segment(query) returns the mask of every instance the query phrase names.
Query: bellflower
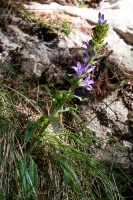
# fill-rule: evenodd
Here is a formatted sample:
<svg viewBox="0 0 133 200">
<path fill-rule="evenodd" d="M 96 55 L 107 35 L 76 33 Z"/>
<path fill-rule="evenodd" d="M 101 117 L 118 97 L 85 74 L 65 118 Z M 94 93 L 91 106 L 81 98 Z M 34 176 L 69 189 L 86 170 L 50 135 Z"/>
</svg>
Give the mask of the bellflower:
<svg viewBox="0 0 133 200">
<path fill-rule="evenodd" d="M 82 59 L 84 62 L 85 63 L 89 62 L 88 61 L 88 56 L 86 52 L 84 52 L 82 58 Z"/>
<path fill-rule="evenodd" d="M 92 55 L 92 57 L 93 59 L 96 55 L 96 51 L 94 51 Z"/>
<path fill-rule="evenodd" d="M 89 68 L 85 70 L 88 72 L 86 73 L 89 73 L 97 67 L 95 65 L 91 65 L 87 67 Z"/>
<path fill-rule="evenodd" d="M 92 89 L 92 84 L 95 82 L 92 80 L 90 80 L 90 76 L 88 75 L 85 79 L 80 82 L 79 86 L 86 87 L 90 87 L 88 88 Z"/>
<path fill-rule="evenodd" d="M 86 45 L 88 51 L 90 51 L 90 46 L 89 42 L 84 42 L 81 44 Z"/>
<path fill-rule="evenodd" d="M 86 72 L 86 68 L 85 70 L 86 64 L 83 64 L 83 66 L 80 62 L 76 62 L 76 65 L 78 66 L 72 66 L 71 68 L 75 70 L 76 74 L 79 76 L 84 72 Z"/>
<path fill-rule="evenodd" d="M 99 18 L 98 23 L 100 24 L 108 22 L 106 21 L 108 20 L 104 20 L 104 14 L 101 14 L 99 11 L 98 18 Z"/>
</svg>

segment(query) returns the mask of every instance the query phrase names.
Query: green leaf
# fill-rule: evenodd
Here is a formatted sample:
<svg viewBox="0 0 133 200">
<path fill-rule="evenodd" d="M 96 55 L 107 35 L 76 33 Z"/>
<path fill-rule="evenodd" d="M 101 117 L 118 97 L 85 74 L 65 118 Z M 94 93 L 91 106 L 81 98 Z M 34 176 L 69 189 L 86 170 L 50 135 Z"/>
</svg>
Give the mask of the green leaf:
<svg viewBox="0 0 133 200">
<path fill-rule="evenodd" d="M 43 85 L 40 87 L 45 88 L 46 92 L 50 95 L 51 95 L 51 91 L 47 85 Z"/>
<path fill-rule="evenodd" d="M 35 188 L 33 189 L 37 189 L 38 185 L 38 176 L 37 167 L 33 159 L 31 158 L 30 157 L 30 162 L 28 168 L 29 176 L 31 180 L 32 184 L 32 186 Z"/>
<path fill-rule="evenodd" d="M 19 161 L 19 169 L 21 180 L 20 178 L 21 182 L 21 186 L 24 193 L 25 199 L 30 200 L 34 200 L 33 196 L 30 194 L 32 190 L 37 198 L 36 192 L 38 184 L 38 176 L 36 164 L 35 164 L 33 159 L 31 157 L 29 163 L 28 168 L 27 165 L 24 161 Z"/>
<path fill-rule="evenodd" d="M 70 83 L 71 83 L 71 79 L 66 76 L 62 76 L 61 78 L 62 78 Z"/>
<path fill-rule="evenodd" d="M 34 130 L 40 125 L 41 125 L 42 122 L 45 121 L 45 117 L 41 116 L 43 117 L 39 118 L 36 122 L 29 122 L 27 125 L 25 133 L 25 139 L 27 143 L 29 140 L 30 140 L 34 133 Z"/>
<path fill-rule="evenodd" d="M 33 131 L 32 132 L 33 127 L 33 123 L 31 122 L 30 121 L 27 125 L 25 135 L 25 140 L 28 142 L 30 139 L 32 135 Z"/>
<path fill-rule="evenodd" d="M 58 161 L 61 166 L 61 167 L 65 168 L 74 179 L 76 183 L 76 184 L 80 186 L 81 184 L 79 179 L 78 178 L 78 177 L 75 172 L 69 164 L 67 163 L 66 162 L 63 158 L 57 157 L 55 157 L 55 160 Z"/>
<path fill-rule="evenodd" d="M 81 101 L 83 101 L 82 97 L 75 95 L 73 96 Z"/>
<path fill-rule="evenodd" d="M 21 177 L 21 183 L 22 187 L 27 188 L 28 188 L 26 175 L 27 173 L 27 169 L 24 162 L 22 161 L 20 161 L 19 164 L 19 169 Z"/>
<path fill-rule="evenodd" d="M 70 175 L 70 173 L 64 168 L 63 167 L 63 172 L 65 183 L 70 186 L 76 190 L 79 190 L 79 188 L 75 183 Z"/>
<path fill-rule="evenodd" d="M 4 96 L 5 94 L 6 93 L 2 90 L 0 90 L 0 96 Z"/>
</svg>

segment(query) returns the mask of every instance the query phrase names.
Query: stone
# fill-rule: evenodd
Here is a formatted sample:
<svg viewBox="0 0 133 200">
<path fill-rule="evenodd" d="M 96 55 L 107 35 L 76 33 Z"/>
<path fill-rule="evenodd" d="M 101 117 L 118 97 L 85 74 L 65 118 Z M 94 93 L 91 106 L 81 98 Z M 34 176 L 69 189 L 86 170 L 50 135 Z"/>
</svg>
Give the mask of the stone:
<svg viewBox="0 0 133 200">
<path fill-rule="evenodd" d="M 110 49 L 114 50 L 114 55 L 118 57 L 119 59 L 119 67 L 120 65 L 123 69 L 125 68 L 130 71 L 133 71 L 132 65 L 133 61 L 133 53 L 132 49 L 133 43 L 133 21 L 132 23 L 133 14 L 132 9 L 133 11 L 133 1 L 127 0 L 116 0 L 118 1 L 113 1 L 107 2 L 103 1 L 100 5 L 96 11 L 96 9 L 88 8 L 82 8 L 67 6 L 63 6 L 57 3 L 51 3 L 48 5 L 42 5 L 36 4 L 36 5 L 40 13 L 44 8 L 46 13 L 47 12 L 51 13 L 52 16 L 53 9 L 63 13 L 67 14 L 69 16 L 79 17 L 84 20 L 88 20 L 88 23 L 95 24 L 97 23 L 98 19 L 97 20 L 98 13 L 99 11 L 103 13 L 104 13 L 105 17 L 107 20 L 109 25 L 109 29 L 107 37 L 105 40 L 108 44 Z M 75 33 L 76 39 L 75 37 L 75 40 L 71 35 L 71 41 L 75 41 L 70 46 L 70 47 L 74 47 L 74 45 L 82 46 L 82 41 L 85 40 L 85 34 L 80 34 L 77 28 L 77 33 Z M 34 9 L 35 4 L 33 2 L 32 5 L 25 5 L 23 6 L 27 9 Z M 68 45 L 68 39 L 66 39 L 66 45 Z M 88 41 L 90 38 L 90 36 L 88 36 Z M 76 36 L 78 33 L 79 37 Z M 62 46 L 62 44 L 59 45 Z"/>
<path fill-rule="evenodd" d="M 133 144 L 127 141 L 123 140 L 123 147 L 131 152 L 133 149 Z"/>
<path fill-rule="evenodd" d="M 123 164 L 125 167 L 127 163 L 128 164 L 130 165 L 130 160 L 129 158 L 132 153 L 133 145 L 132 134 L 131 125 L 127 122 L 129 122 L 129 118 L 128 116 L 130 112 L 129 110 L 122 99 L 118 94 L 120 93 L 116 90 L 115 92 L 112 92 L 112 94 L 105 98 L 100 102 L 99 103 L 95 102 L 92 104 L 85 105 L 81 105 L 80 109 L 80 113 L 83 117 L 85 120 L 85 124 L 92 134 L 99 139 L 98 146 L 99 146 L 99 150 L 97 150 L 97 153 L 92 150 L 91 155 L 96 159 L 104 160 L 108 160 L 109 158 L 105 158 L 104 151 L 105 150 L 106 150 L 111 153 L 109 154 L 116 158 L 117 162 Z"/>
<path fill-rule="evenodd" d="M 93 105 L 93 109 L 87 109 L 88 106 L 84 106 L 81 110 L 81 113 L 85 116 L 86 116 L 88 123 L 87 123 L 88 128 L 92 131 L 99 137 L 104 139 L 111 135 L 120 135 L 122 131 L 122 135 L 123 134 L 129 133 L 128 126 L 126 123 L 128 119 L 128 110 L 124 105 L 124 104 L 121 99 L 120 100 L 117 96 L 117 92 L 114 92 L 113 94 L 108 97 L 102 100 L 99 104 L 95 103 Z M 92 121 L 90 120 L 93 119 Z M 117 132 L 116 130 L 117 128 Z"/>
<path fill-rule="evenodd" d="M 5 29 L 0 29 L 0 33 L 1 49 L 0 57 L 1 63 L 5 61 L 6 58 L 12 50 L 14 53 L 12 54 L 16 55 L 17 52 L 17 58 L 16 62 L 20 63 L 21 67 L 20 69 L 23 73 L 23 77 L 24 79 L 31 78 L 34 74 L 38 77 L 40 77 L 45 70 L 46 81 L 50 81 L 51 83 L 54 81 L 58 82 L 59 81 L 61 76 L 63 76 L 65 72 L 59 67 L 58 68 L 53 64 L 53 60 L 57 55 L 57 53 L 53 50 L 44 45 L 44 43 L 39 41 L 36 37 L 36 36 L 31 37 L 30 35 L 24 33 L 18 26 L 14 25 L 7 25 L 6 31 Z M 12 56 L 9 56 L 8 61 L 8 62 L 12 62 Z M 1 73 L 5 72 L 5 67 L 0 70 Z M 6 70 L 8 69 L 7 67 Z"/>
</svg>

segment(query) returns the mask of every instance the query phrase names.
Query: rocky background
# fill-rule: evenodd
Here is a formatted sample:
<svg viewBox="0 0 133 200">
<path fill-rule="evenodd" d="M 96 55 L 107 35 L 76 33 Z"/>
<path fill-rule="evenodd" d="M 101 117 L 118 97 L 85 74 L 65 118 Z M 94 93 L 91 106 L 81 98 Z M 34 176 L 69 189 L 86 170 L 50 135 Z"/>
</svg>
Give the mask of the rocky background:
<svg viewBox="0 0 133 200">
<path fill-rule="evenodd" d="M 106 64 L 99 66 L 97 71 L 101 70 L 99 74 L 96 74 L 97 77 L 95 87 L 97 92 L 91 93 L 87 91 L 77 91 L 78 95 L 88 99 L 87 103 L 84 105 L 80 105 L 80 114 L 88 128 L 92 131 L 95 136 L 101 140 L 101 146 L 100 148 L 94 149 L 94 146 L 90 147 L 90 155 L 99 160 L 109 160 L 110 158 L 101 152 L 101 147 L 105 149 L 109 152 L 116 158 L 117 162 L 123 165 L 128 169 L 133 167 L 133 19 L 133 0 L 127 0 L 97 1 L 92 0 L 79 2 L 79 1 L 49 1 L 25 2 L 13 1 L 9 1 L 9 7 L 13 6 L 19 10 L 24 10 L 32 15 L 36 19 L 42 22 L 53 23 L 61 25 L 63 22 L 67 22 L 71 30 L 70 35 L 66 36 L 60 31 L 50 31 L 45 27 L 36 25 L 36 22 L 26 20 L 21 14 L 10 14 L 10 10 L 2 10 L 0 17 L 0 58 L 1 62 L 0 75 L 0 81 L 3 81 L 8 70 L 13 70 L 15 69 L 19 71 L 21 79 L 26 80 L 34 76 L 38 77 L 42 77 L 45 83 L 52 84 L 61 84 L 63 88 L 65 86 L 60 77 L 66 73 L 71 65 L 75 63 L 78 54 L 80 54 L 83 50 L 82 42 L 91 40 L 92 30 L 97 21 L 98 11 L 104 13 L 109 25 L 109 30 L 105 40 L 108 44 L 108 50 L 103 51 L 103 60 Z M 115 66 L 119 71 L 111 69 L 105 74 L 101 67 L 105 67 L 108 62 L 108 66 Z M 14 69 L 9 68 L 12 63 L 16 64 L 19 63 Z M 77 7 L 83 3 L 87 6 L 82 8 Z M 113 50 L 113 54 L 106 56 L 110 50 Z M 99 89 L 97 86 L 99 82 L 102 82 Z"/>
</svg>

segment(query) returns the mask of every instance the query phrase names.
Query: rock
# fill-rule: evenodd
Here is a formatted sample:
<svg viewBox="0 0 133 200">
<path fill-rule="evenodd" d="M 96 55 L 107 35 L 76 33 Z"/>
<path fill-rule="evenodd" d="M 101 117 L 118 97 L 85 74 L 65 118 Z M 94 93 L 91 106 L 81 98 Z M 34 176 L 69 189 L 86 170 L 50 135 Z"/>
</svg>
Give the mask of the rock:
<svg viewBox="0 0 133 200">
<path fill-rule="evenodd" d="M 120 1 L 122 0 L 106 0 L 106 3 L 104 0 L 102 1 L 101 2 L 99 6 L 99 8 L 104 9 L 119 9 L 120 7 Z"/>
<path fill-rule="evenodd" d="M 36 37 L 36 36 L 31 37 L 30 35 L 26 34 L 20 29 L 15 25 L 7 25 L 6 31 L 5 29 L 0 29 L 1 52 L 0 55 L 1 62 L 4 62 L 6 58 L 10 53 L 12 51 L 13 56 L 9 56 L 8 62 L 12 63 L 12 59 L 15 60 L 16 63 L 20 63 L 21 67 L 21 72 L 24 72 L 23 77 L 24 79 L 31 78 L 34 74 L 38 77 L 40 77 L 41 76 L 43 72 L 45 72 L 46 80 L 52 83 L 53 81 L 58 82 L 59 82 L 61 76 L 63 76 L 65 72 L 59 66 L 57 69 L 53 63 L 53 59 L 54 61 L 57 57 L 57 53 L 53 50 L 44 45 L 44 43 L 39 41 Z M 1 68 L 1 73 L 5 72 L 5 68 Z M 6 70 L 8 69 L 7 67 Z"/>
<path fill-rule="evenodd" d="M 133 144 L 127 141 L 123 140 L 123 147 L 131 152 L 133 149 Z"/>
<path fill-rule="evenodd" d="M 45 12 L 50 12 L 52 17 L 53 9 L 59 12 L 62 12 L 62 15 L 66 14 L 69 16 L 79 17 L 83 20 L 86 20 L 93 25 L 97 23 L 98 19 L 98 13 L 99 11 L 105 14 L 105 18 L 107 19 L 109 26 L 109 28 L 108 35 L 105 41 L 108 42 L 109 48 L 113 50 L 114 51 L 114 55 L 118 57 L 119 59 L 119 64 L 121 67 L 124 66 L 123 69 L 125 68 L 130 71 L 133 71 L 132 65 L 133 61 L 133 53 L 132 49 L 133 41 L 133 21 L 132 23 L 133 14 L 132 9 L 133 11 L 133 1 L 129 0 L 113 0 L 115 1 L 110 1 L 108 2 L 102 1 L 102 3 L 97 10 L 90 8 L 82 8 L 82 9 L 77 7 L 65 6 L 60 5 L 57 3 L 50 3 L 50 5 L 43 4 L 36 4 L 36 5 L 39 10 L 39 12 L 44 12 L 41 10 L 45 9 Z M 71 47 L 78 46 L 76 45 L 80 46 L 82 45 L 82 41 L 85 40 L 85 33 L 84 31 L 84 35 L 79 33 L 79 31 L 77 28 L 77 33 L 74 34 L 77 35 L 81 35 L 74 40 L 74 37 L 71 38 L 71 41 L 77 41 L 70 45 Z M 24 5 L 25 8 L 30 10 L 35 8 L 34 2 L 30 4 L 32 5 Z M 66 40 L 66 44 L 68 45 L 68 40 Z M 90 37 L 88 37 L 89 41 Z M 75 20 L 74 23 L 76 23 Z"/>
<path fill-rule="evenodd" d="M 101 103 L 97 104 L 93 104 L 93 109 L 87 109 L 88 106 L 84 106 L 83 110 L 81 111 L 83 115 L 87 117 L 88 124 L 88 128 L 94 132 L 98 137 L 103 138 L 105 139 L 105 135 L 107 137 L 111 135 L 120 135 L 122 130 L 123 134 L 122 132 L 123 135 L 125 131 L 125 134 L 129 132 L 128 127 L 126 123 L 128 119 L 127 117 L 128 113 L 128 111 L 126 107 L 124 105 L 121 99 L 118 99 L 117 94 L 117 92 L 113 92 L 112 95 L 107 98 L 103 99 Z M 94 118 L 94 120 L 90 120 Z M 90 123 L 88 122 L 91 121 Z M 94 117 L 95 115 L 95 119 Z"/>
<path fill-rule="evenodd" d="M 104 152 L 105 148 L 108 152 L 110 152 L 112 156 L 116 157 L 116 160 L 120 163 L 125 165 L 126 163 L 130 164 L 130 160 L 128 157 L 132 152 L 133 147 L 132 132 L 130 128 L 130 124 L 128 123 L 129 119 L 128 117 L 129 111 L 125 105 L 125 104 L 121 98 L 118 94 L 117 90 L 110 95 L 106 98 L 105 98 L 99 103 L 95 103 L 94 101 L 92 105 L 82 105 L 80 111 L 81 115 L 86 119 L 86 124 L 88 128 L 100 141 L 97 145 L 101 144 L 96 156 L 96 152 L 91 152 L 94 157 L 94 158 L 103 160 L 106 159 L 108 160 L 110 158 L 105 158 Z M 115 151 L 113 151 L 113 148 L 115 148 Z M 127 140 L 128 137 L 128 142 Z"/>
</svg>

